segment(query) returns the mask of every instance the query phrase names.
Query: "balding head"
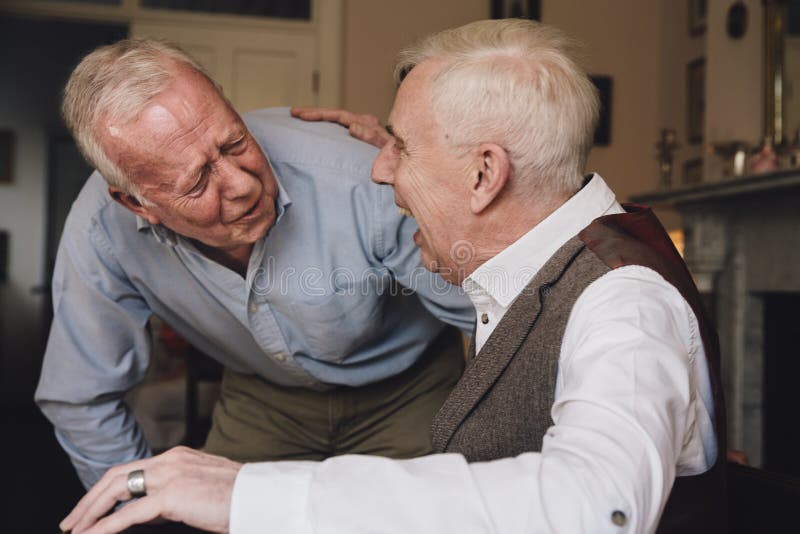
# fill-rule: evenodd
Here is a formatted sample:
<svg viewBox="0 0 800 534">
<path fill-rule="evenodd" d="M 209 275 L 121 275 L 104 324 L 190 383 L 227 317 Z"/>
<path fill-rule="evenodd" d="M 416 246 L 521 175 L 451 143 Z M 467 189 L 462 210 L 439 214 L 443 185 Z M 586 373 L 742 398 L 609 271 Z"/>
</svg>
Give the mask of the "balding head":
<svg viewBox="0 0 800 534">
<path fill-rule="evenodd" d="M 153 99 L 167 89 L 178 75 L 189 68 L 208 80 L 212 87 L 217 87 L 202 67 L 193 58 L 176 46 L 162 41 L 146 39 L 126 39 L 113 44 L 101 47 L 88 54 L 73 71 L 65 88 L 62 112 L 65 121 L 87 161 L 97 169 L 111 186 L 134 194 L 138 194 L 126 173 L 108 152 L 102 141 L 104 124 L 124 124 L 136 117 Z"/>
<path fill-rule="evenodd" d="M 511 166 L 511 187 L 515 194 L 539 196 L 549 193 L 554 197 L 570 196 L 581 187 L 583 170 L 590 150 L 599 112 L 597 91 L 575 59 L 576 44 L 558 29 L 527 20 L 510 19 L 479 21 L 435 34 L 401 52 L 394 72 L 398 81 L 415 65 L 433 59 L 443 66 L 431 80 L 430 99 L 436 118 L 453 148 L 466 150 L 485 142 L 497 143 L 508 151 Z"/>
</svg>

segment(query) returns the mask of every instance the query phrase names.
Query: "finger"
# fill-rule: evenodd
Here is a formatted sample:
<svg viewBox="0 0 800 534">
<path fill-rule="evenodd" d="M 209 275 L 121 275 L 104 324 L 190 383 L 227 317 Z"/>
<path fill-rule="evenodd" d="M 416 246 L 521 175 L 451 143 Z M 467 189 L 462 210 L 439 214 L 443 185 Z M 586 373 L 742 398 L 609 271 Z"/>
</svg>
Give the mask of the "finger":
<svg viewBox="0 0 800 534">
<path fill-rule="evenodd" d="M 79 532 L 92 526 L 101 518 L 109 512 L 117 503 L 132 499 L 127 487 L 127 477 L 124 475 L 118 475 L 105 491 L 95 496 L 95 498 L 86 509 L 73 528 Z"/>
<path fill-rule="evenodd" d="M 361 123 L 375 126 L 379 125 L 379 121 L 376 116 L 365 114 L 357 114 L 346 110 L 326 108 L 291 108 L 292 115 L 303 120 L 335 122 L 345 127 L 349 127 L 355 123 Z"/>
<path fill-rule="evenodd" d="M 360 114 L 358 120 L 362 123 L 369 125 L 369 126 L 380 127 L 380 121 L 377 116 L 370 114 Z"/>
<path fill-rule="evenodd" d="M 64 518 L 60 524 L 61 530 L 71 530 L 78 521 L 85 515 L 86 511 L 95 501 L 99 495 L 104 494 L 113 483 L 117 477 L 121 475 L 125 477 L 125 489 L 127 493 L 127 475 L 132 471 L 139 469 L 147 470 L 156 462 L 158 457 L 154 457 L 115 466 L 107 470 L 103 477 L 87 492 L 68 515 Z"/>
<path fill-rule="evenodd" d="M 317 121 L 321 120 L 333 122 L 339 122 L 339 120 L 342 116 L 353 115 L 352 113 L 337 109 L 312 107 L 305 108 L 303 107 L 299 107 L 295 108 L 291 108 L 291 112 L 292 116 L 306 120 L 312 120 Z"/>
<path fill-rule="evenodd" d="M 152 521 L 160 516 L 160 509 L 158 504 L 158 500 L 150 497 L 144 497 L 129 504 L 112 514 L 102 519 L 85 531 L 84 534 L 111 534 L 120 532 L 128 528 L 133 525 L 146 523 Z"/>
<path fill-rule="evenodd" d="M 368 126 L 358 123 L 354 123 L 349 127 L 349 131 L 352 136 L 358 139 L 373 145 L 379 148 L 383 147 L 389 139 L 389 135 L 381 128 Z"/>
<path fill-rule="evenodd" d="M 291 107 L 290 112 L 291 116 L 307 120 L 319 120 L 320 113 L 323 108 L 309 107 Z"/>
<path fill-rule="evenodd" d="M 127 468 L 129 464 L 122 466 L 116 466 L 109 469 L 103 476 L 79 501 L 69 514 L 60 522 L 60 528 L 65 531 L 72 530 L 85 514 L 95 501 L 99 495 L 102 495 L 113 482 L 116 477 Z"/>
<path fill-rule="evenodd" d="M 193 457 L 199 452 L 187 450 L 172 450 L 149 461 L 146 466 L 146 483 L 148 497 L 156 494 L 181 472 L 181 465 L 189 465 Z M 127 472 L 120 471 L 103 492 L 95 495 L 94 500 L 85 510 L 74 527 L 77 532 L 92 526 L 119 502 L 130 500 L 132 496 L 128 488 L 127 477 Z M 134 503 L 129 503 L 126 508 Z"/>
<path fill-rule="evenodd" d="M 324 108 L 317 107 L 295 106 L 290 107 L 290 112 L 291 116 L 296 117 L 301 117 L 306 115 L 310 113 L 315 113 Z"/>
<path fill-rule="evenodd" d="M 295 117 L 318 116 L 320 112 L 325 111 L 331 111 L 333 108 L 328 108 L 312 106 L 292 106 L 290 109 L 290 114 Z"/>
</svg>

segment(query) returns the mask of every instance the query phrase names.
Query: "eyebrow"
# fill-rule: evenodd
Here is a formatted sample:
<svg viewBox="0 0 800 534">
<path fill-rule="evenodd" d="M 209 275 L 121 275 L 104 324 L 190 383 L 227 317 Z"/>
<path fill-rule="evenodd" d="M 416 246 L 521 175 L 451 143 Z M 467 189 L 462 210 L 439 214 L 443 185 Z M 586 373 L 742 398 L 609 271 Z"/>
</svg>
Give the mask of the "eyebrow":
<svg viewBox="0 0 800 534">
<path fill-rule="evenodd" d="M 397 134 L 391 124 L 387 124 L 385 127 L 386 132 L 395 139 L 396 144 L 398 145 L 397 149 L 403 150 L 405 147 L 405 143 L 404 139 Z"/>
</svg>

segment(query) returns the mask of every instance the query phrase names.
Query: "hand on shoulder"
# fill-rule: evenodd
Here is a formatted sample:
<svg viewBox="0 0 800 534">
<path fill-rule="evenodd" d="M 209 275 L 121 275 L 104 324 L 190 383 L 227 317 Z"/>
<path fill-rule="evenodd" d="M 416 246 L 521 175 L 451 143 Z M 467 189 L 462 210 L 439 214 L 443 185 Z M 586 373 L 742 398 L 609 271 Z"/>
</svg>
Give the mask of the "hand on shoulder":
<svg viewBox="0 0 800 534">
<path fill-rule="evenodd" d="M 381 148 L 389 141 L 390 137 L 376 116 L 369 114 L 358 114 L 346 110 L 314 107 L 291 107 L 291 115 L 306 121 L 324 121 L 337 123 L 347 128 L 352 136 L 360 140 Z"/>
</svg>

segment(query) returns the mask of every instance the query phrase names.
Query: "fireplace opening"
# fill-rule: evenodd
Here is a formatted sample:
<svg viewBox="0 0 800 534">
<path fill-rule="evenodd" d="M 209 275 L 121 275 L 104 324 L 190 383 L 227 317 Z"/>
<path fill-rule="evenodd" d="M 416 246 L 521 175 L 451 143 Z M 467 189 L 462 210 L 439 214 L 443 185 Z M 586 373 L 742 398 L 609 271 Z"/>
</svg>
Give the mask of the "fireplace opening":
<svg viewBox="0 0 800 534">
<path fill-rule="evenodd" d="M 764 456 L 763 468 L 770 470 L 800 476 L 800 386 L 800 346 L 797 335 L 800 328 L 797 319 L 800 308 L 800 293 L 766 293 L 764 297 L 764 367 L 763 428 L 764 436 L 763 449 Z"/>
</svg>

